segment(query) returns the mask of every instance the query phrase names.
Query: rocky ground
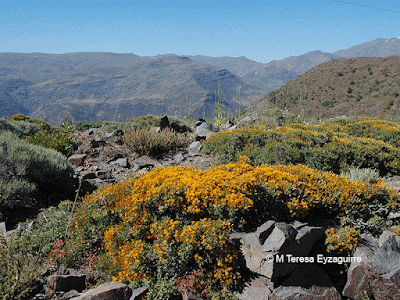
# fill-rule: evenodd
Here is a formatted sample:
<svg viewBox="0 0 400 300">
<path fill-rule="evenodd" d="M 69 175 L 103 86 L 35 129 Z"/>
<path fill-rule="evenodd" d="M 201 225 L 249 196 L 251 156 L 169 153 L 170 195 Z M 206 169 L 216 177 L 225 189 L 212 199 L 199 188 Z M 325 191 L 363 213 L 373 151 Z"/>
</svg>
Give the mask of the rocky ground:
<svg viewBox="0 0 400 300">
<path fill-rule="evenodd" d="M 312 256 L 315 247 L 323 242 L 325 228 L 296 222 L 289 224 L 266 220 L 254 233 L 237 233 L 230 236 L 231 240 L 236 242 L 241 249 L 251 278 L 245 289 L 237 295 L 240 300 L 259 299 L 305 299 L 309 300 L 330 299 L 360 299 L 359 294 L 364 291 L 372 299 L 400 299 L 400 238 L 390 231 L 385 231 L 378 240 L 364 235 L 365 244 L 360 244 L 353 256 L 362 257 L 362 263 L 352 263 L 346 284 L 343 289 L 337 289 L 328 276 L 329 268 L 320 264 L 283 264 L 265 259 L 270 255 L 284 255 L 289 253 L 296 257 Z M 120 181 L 143 174 L 155 168 L 173 166 L 187 166 L 206 171 L 215 164 L 215 158 L 200 154 L 201 145 L 199 141 L 208 138 L 220 129 L 203 122 L 198 122 L 193 134 L 194 142 L 185 150 L 166 155 L 159 159 L 134 154 L 124 143 L 122 131 L 106 132 L 99 128 L 76 132 L 75 137 L 79 144 L 77 151 L 68 159 L 74 167 L 75 176 L 96 187 Z M 31 299 L 80 299 L 120 299 L 129 300 L 138 299 L 148 287 L 132 290 L 122 283 L 110 282 L 83 293 L 87 276 L 78 270 L 69 269 L 53 272 L 50 265 L 43 279 L 38 285 L 37 292 Z M 383 179 L 389 187 L 400 190 L 400 177 L 389 175 Z M 19 224 L 19 228 L 6 232 L 6 236 L 10 236 L 18 230 L 30 230 L 31 224 Z M 201 299 L 189 290 L 183 294 L 183 299 Z M 227 123 L 222 129 L 228 130 L 237 127 Z M 251 121 L 254 116 L 250 116 L 247 121 Z M 154 128 L 156 132 L 164 128 Z"/>
</svg>

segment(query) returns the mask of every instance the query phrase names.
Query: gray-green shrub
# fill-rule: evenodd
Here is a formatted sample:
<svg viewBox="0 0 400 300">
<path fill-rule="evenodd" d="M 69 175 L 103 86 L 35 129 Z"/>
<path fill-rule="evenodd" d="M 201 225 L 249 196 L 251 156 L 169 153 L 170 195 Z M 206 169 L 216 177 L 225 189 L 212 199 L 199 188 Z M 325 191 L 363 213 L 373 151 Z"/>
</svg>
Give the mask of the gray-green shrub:
<svg viewBox="0 0 400 300">
<path fill-rule="evenodd" d="M 14 133 L 21 137 L 22 136 L 29 136 L 34 134 L 39 131 L 39 126 L 36 124 L 30 122 L 22 121 L 17 121 L 9 119 L 2 117 L 4 118 L 0 118 L 0 132 L 7 131 L 13 132 Z"/>
<path fill-rule="evenodd" d="M 68 188 L 67 184 L 73 170 L 71 166 L 67 161 L 66 157 L 54 150 L 31 144 L 25 140 L 21 140 L 16 134 L 8 131 L 0 132 L 0 209 L 9 208 L 16 206 L 29 206 L 33 204 L 31 200 L 34 198 L 44 203 L 51 202 L 52 197 L 56 195 L 61 196 L 66 196 Z M 61 200 L 63 199 L 53 199 L 53 201 Z"/>
</svg>

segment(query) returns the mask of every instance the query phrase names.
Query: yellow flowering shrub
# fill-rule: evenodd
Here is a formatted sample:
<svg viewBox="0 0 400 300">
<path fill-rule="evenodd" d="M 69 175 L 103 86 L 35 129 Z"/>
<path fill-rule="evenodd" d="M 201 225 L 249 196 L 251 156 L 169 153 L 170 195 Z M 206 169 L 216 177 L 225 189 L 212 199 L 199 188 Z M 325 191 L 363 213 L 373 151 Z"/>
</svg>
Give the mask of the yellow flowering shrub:
<svg viewBox="0 0 400 300">
<path fill-rule="evenodd" d="M 223 292 L 235 290 L 241 283 L 241 269 L 237 251 L 226 235 L 233 231 L 253 231 L 266 220 L 289 221 L 295 219 L 307 221 L 309 217 L 325 219 L 330 218 L 337 221 L 345 216 L 355 220 L 368 221 L 374 214 L 370 207 L 378 203 L 386 207 L 385 213 L 399 208 L 399 194 L 379 181 L 374 183 L 353 181 L 331 172 L 318 171 L 302 165 L 262 165 L 255 167 L 251 165 L 248 157 L 240 157 L 238 162 L 217 166 L 207 171 L 202 171 L 187 167 L 171 167 L 154 170 L 134 180 L 130 180 L 101 188 L 91 195 L 87 195 L 76 211 L 75 217 L 70 236 L 70 243 L 82 252 L 94 246 L 105 248 L 107 254 L 115 269 L 110 271 L 114 280 L 129 282 L 146 283 L 153 282 L 152 286 L 157 286 L 158 278 L 186 278 L 190 272 L 200 270 L 203 282 L 211 282 L 212 294 L 224 299 Z M 348 245 L 356 241 L 350 239 Z M 334 239 L 329 243 L 334 245 Z"/>
<path fill-rule="evenodd" d="M 253 165 L 266 164 L 304 164 L 310 167 L 324 171 L 332 171 L 338 174 L 342 171 L 347 171 L 348 167 L 371 168 L 376 168 L 382 176 L 388 172 L 396 174 L 400 167 L 400 149 L 397 148 L 400 129 L 399 125 L 395 126 L 395 123 L 377 120 L 364 121 L 366 120 L 344 125 L 325 123 L 313 126 L 300 124 L 293 124 L 272 130 L 254 129 L 242 129 L 218 132 L 204 143 L 203 152 L 208 153 L 213 152 L 217 154 L 221 162 L 235 162 L 241 156 L 248 156 Z M 366 128 L 366 133 L 362 132 L 361 128 Z"/>
<path fill-rule="evenodd" d="M 347 253 L 350 254 L 356 247 L 361 240 L 361 238 L 355 226 L 353 227 L 346 226 L 340 229 L 338 233 L 332 228 L 326 230 L 327 237 L 325 242 L 327 245 L 327 252 L 335 251 L 343 253 Z"/>
</svg>

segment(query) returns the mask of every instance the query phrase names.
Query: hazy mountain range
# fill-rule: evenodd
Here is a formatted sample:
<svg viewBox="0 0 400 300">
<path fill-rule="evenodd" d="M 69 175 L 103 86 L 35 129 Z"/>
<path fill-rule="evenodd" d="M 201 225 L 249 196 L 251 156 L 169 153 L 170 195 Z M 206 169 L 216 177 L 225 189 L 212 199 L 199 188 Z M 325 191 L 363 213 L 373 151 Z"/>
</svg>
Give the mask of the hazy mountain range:
<svg viewBox="0 0 400 300">
<path fill-rule="evenodd" d="M 20 113 L 52 123 L 57 124 L 68 118 L 73 121 L 82 120 L 110 120 L 123 121 L 130 118 L 148 114 L 186 115 L 193 117 L 213 116 L 218 98 L 222 107 L 229 111 L 247 107 L 261 99 L 261 103 L 272 103 L 266 98 L 267 94 L 280 88 L 291 80 L 319 65 L 333 61 L 341 61 L 345 58 L 360 57 L 379 57 L 400 56 L 400 38 L 387 39 L 378 39 L 330 54 L 317 51 L 264 64 L 255 62 L 243 57 L 222 57 L 162 55 L 150 57 L 141 57 L 136 55 L 95 52 L 72 53 L 66 54 L 20 53 L 0 53 L 0 117 Z M 340 71 L 332 68 L 331 75 Z M 280 104 L 275 98 L 275 106 Z M 310 80 L 308 86 L 315 84 Z"/>
</svg>

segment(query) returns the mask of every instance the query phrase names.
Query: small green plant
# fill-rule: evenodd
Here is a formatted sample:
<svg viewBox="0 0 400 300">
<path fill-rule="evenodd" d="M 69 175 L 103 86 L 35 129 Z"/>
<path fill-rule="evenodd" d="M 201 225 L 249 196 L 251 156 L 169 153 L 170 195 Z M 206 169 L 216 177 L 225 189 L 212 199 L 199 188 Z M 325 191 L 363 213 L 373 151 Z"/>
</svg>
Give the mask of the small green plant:
<svg viewBox="0 0 400 300">
<path fill-rule="evenodd" d="M 376 182 L 379 178 L 379 174 L 376 170 L 368 168 L 361 168 L 363 169 L 353 167 L 348 169 L 350 170 L 346 171 L 342 171 L 341 175 L 347 177 L 348 179 L 362 181 Z"/>
<path fill-rule="evenodd" d="M 25 251 L 23 247 L 19 248 L 17 251 L 10 249 L 1 231 L 0 234 L 0 299 L 8 300 L 21 299 L 26 299 L 26 298 L 31 290 L 39 280 L 39 275 L 43 268 L 41 264 L 42 261 L 32 254 Z"/>
<path fill-rule="evenodd" d="M 325 243 L 327 246 L 327 251 L 329 252 L 336 251 L 342 253 L 351 254 L 355 249 L 357 245 L 361 239 L 359 234 L 355 226 L 353 227 L 346 226 L 342 228 L 337 232 L 333 228 L 326 230 L 327 237 Z"/>
</svg>

